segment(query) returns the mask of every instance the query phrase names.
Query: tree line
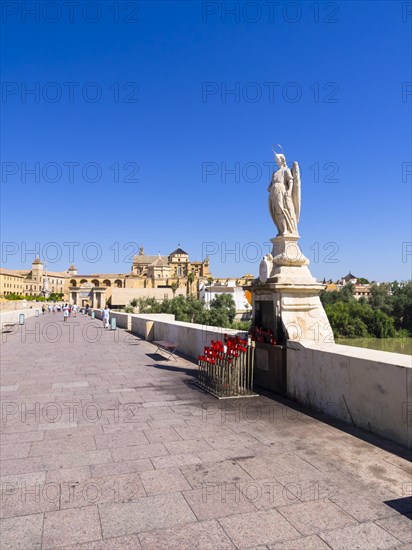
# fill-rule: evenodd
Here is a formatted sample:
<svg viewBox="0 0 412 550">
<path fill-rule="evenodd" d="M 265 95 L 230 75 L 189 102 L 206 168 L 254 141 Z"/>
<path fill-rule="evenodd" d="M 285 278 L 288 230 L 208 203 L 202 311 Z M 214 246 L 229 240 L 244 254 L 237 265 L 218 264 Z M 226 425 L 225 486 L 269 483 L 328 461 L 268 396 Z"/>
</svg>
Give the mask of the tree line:
<svg viewBox="0 0 412 550">
<path fill-rule="evenodd" d="M 210 303 L 209 309 L 203 300 L 196 299 L 192 296 L 179 296 L 159 302 L 154 298 L 145 298 L 135 299 L 130 302 L 130 307 L 126 307 L 125 311 L 130 311 L 133 307 L 138 307 L 140 313 L 165 313 L 174 314 L 177 321 L 196 323 L 205 325 L 228 328 L 234 328 L 240 330 L 249 330 L 250 322 L 235 322 L 236 308 L 234 300 L 232 296 L 228 294 L 221 294 L 213 299 Z"/>
<path fill-rule="evenodd" d="M 55 302 L 62 301 L 65 294 L 61 293 L 51 292 L 47 298 L 43 295 L 23 295 L 12 293 L 10 293 L 4 296 L 5 299 L 11 301 L 25 300 L 28 301 L 36 301 L 40 302 L 44 301 L 49 302 Z"/>
<path fill-rule="evenodd" d="M 375 337 L 380 338 L 412 336 L 412 280 L 402 285 L 396 281 L 392 283 L 378 285 L 372 284 L 369 298 L 362 297 L 357 301 L 354 296 L 354 287 L 351 283 L 346 285 L 339 291 L 321 291 L 320 298 L 324 307 L 335 336 L 348 338 L 365 337 Z"/>
</svg>

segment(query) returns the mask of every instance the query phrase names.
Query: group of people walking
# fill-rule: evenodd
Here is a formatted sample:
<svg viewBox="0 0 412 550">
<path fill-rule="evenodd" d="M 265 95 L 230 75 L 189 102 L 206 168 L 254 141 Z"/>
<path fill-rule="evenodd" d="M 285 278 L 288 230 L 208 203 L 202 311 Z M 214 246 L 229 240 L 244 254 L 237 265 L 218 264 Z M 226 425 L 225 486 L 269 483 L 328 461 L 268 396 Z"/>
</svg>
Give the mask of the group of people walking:
<svg viewBox="0 0 412 550">
<path fill-rule="evenodd" d="M 77 315 L 78 307 L 79 306 L 74 305 L 70 305 L 66 303 L 66 304 L 62 305 L 58 304 L 43 304 L 41 309 L 42 309 L 43 316 L 46 312 L 56 314 L 57 312 L 64 311 L 62 312 L 68 311 L 70 317 L 72 313 L 74 317 L 75 316 Z"/>
<path fill-rule="evenodd" d="M 55 314 L 58 312 L 63 311 L 63 321 L 65 322 L 71 317 L 76 317 L 80 307 L 76 304 L 71 304 L 65 303 L 64 305 L 56 304 L 42 304 L 42 313 L 43 315 L 47 312 Z M 110 328 L 110 310 L 108 305 L 106 304 L 105 308 L 102 311 L 102 319 L 104 328 Z M 90 314 L 91 309 L 88 304 L 87 304 L 83 311 L 86 315 Z"/>
<path fill-rule="evenodd" d="M 71 305 L 66 303 L 63 307 L 63 320 L 66 321 L 69 317 L 74 316 L 72 317 L 77 317 L 78 306 L 75 304 Z"/>
</svg>

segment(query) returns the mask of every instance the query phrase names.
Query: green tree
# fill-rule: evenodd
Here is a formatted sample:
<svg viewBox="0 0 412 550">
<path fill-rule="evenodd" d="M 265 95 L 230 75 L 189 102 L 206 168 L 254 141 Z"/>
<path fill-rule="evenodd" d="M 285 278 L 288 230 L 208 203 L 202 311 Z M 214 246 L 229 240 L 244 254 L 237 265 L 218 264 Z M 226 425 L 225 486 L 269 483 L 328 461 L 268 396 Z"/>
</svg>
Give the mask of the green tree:
<svg viewBox="0 0 412 550">
<path fill-rule="evenodd" d="M 339 299 L 342 301 L 346 302 L 350 302 L 355 300 L 354 295 L 354 285 L 351 283 L 347 283 L 340 291 Z"/>
<path fill-rule="evenodd" d="M 170 286 L 171 289 L 173 294 L 173 298 L 174 298 L 179 287 L 179 281 L 174 281 Z"/>
<path fill-rule="evenodd" d="M 400 330 L 406 331 L 410 334 L 412 334 L 412 281 L 410 281 L 405 284 L 401 285 L 396 281 L 392 285 L 392 313 L 396 328 Z"/>
<path fill-rule="evenodd" d="M 369 302 L 370 306 L 374 309 L 379 309 L 386 313 L 390 315 L 392 312 L 393 308 L 391 292 L 391 287 L 387 284 L 382 284 L 378 285 L 373 283 L 371 286 L 371 293 L 369 298 Z"/>
<path fill-rule="evenodd" d="M 228 319 L 230 324 L 232 323 L 235 317 L 236 313 L 236 306 L 233 297 L 229 294 L 220 294 L 213 299 L 210 304 L 210 310 L 217 310 L 221 311 L 225 313 Z"/>
<path fill-rule="evenodd" d="M 131 306 L 133 301 L 136 305 L 134 307 L 138 306 L 140 314 L 141 313 L 158 313 L 162 312 L 160 310 L 159 305 L 155 298 L 152 297 L 148 298 L 142 298 L 135 300 L 137 301 L 133 300 L 130 304 Z"/>
<path fill-rule="evenodd" d="M 143 298 L 131 301 L 130 305 L 138 306 L 140 313 L 169 313 L 175 315 L 176 320 L 186 322 L 191 322 L 200 324 L 231 328 L 236 314 L 235 303 L 231 295 L 223 295 L 219 296 L 213 300 L 210 305 L 210 309 L 206 309 L 204 301 L 199 300 L 192 296 L 183 296 L 181 295 L 174 298 L 158 302 L 153 298 Z"/>
<path fill-rule="evenodd" d="M 62 301 L 63 299 L 64 294 L 62 293 L 58 293 L 52 292 L 47 299 L 47 300 L 55 302 Z"/>
<path fill-rule="evenodd" d="M 337 291 L 330 291 L 322 290 L 320 293 L 320 298 L 323 305 L 324 306 L 335 303 L 340 300 L 340 293 Z"/>
<path fill-rule="evenodd" d="M 189 288 L 188 288 L 190 296 L 192 293 L 192 286 L 195 279 L 195 273 L 192 271 L 188 273 L 187 278 Z"/>
</svg>

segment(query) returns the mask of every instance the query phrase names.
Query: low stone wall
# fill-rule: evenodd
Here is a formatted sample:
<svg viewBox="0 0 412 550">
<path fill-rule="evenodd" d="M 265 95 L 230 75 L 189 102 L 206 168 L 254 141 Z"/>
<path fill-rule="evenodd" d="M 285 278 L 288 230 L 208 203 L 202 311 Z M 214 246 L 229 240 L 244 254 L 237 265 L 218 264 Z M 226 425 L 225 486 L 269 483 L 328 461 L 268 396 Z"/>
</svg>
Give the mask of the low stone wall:
<svg viewBox="0 0 412 550">
<path fill-rule="evenodd" d="M 238 334 L 244 337 L 246 333 L 242 331 L 183 322 L 175 321 L 173 315 L 163 314 L 146 315 L 140 314 L 136 315 L 132 314 L 131 331 L 141 337 L 149 341 L 166 340 L 176 343 L 178 347 L 178 352 L 197 362 L 197 357 L 203 353 L 204 347 L 210 345 L 211 340 L 222 339 L 224 334 L 236 335 Z"/>
<path fill-rule="evenodd" d="M 318 345 L 310 342 L 289 341 L 287 347 L 287 392 L 289 397 L 300 403 L 407 447 L 412 449 L 412 369 L 411 356 L 335 344 Z"/>
<path fill-rule="evenodd" d="M 117 327 L 129 330 L 131 329 L 131 315 L 126 313 L 120 312 L 112 312 L 111 310 L 110 314 L 110 318 L 116 318 L 116 325 Z"/>
<path fill-rule="evenodd" d="M 42 315 L 41 308 L 41 304 L 36 307 L 20 309 L 11 311 L 0 312 L 0 323 L 3 330 L 4 323 L 18 323 L 20 314 L 24 314 L 26 319 L 30 318 L 35 316 L 37 310 L 39 315 Z"/>
<path fill-rule="evenodd" d="M 96 318 L 100 320 L 102 320 L 103 316 L 103 313 L 101 309 L 94 309 L 91 311 L 94 311 L 95 317 Z"/>
<path fill-rule="evenodd" d="M 154 329 L 155 321 L 161 321 L 173 323 L 175 322 L 175 316 L 172 314 L 159 314 L 149 315 L 131 314 L 131 332 L 148 341 L 158 340 L 157 339 L 154 334 Z"/>
</svg>

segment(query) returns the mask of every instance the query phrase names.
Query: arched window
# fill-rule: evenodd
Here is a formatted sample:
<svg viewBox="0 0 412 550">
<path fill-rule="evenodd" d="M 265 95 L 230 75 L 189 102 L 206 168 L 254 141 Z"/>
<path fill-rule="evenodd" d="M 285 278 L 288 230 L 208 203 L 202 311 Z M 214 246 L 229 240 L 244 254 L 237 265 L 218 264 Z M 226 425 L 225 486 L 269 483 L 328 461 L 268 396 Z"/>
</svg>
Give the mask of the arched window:
<svg viewBox="0 0 412 550">
<path fill-rule="evenodd" d="M 103 282 L 103 286 L 110 287 L 111 285 L 111 284 L 110 280 L 104 280 Z"/>
<path fill-rule="evenodd" d="M 80 282 L 80 284 L 83 284 L 89 282 L 85 279 L 81 279 Z"/>
<path fill-rule="evenodd" d="M 123 284 L 121 280 L 115 280 L 114 282 L 114 286 L 115 284 L 118 288 L 122 288 L 123 286 Z"/>
<path fill-rule="evenodd" d="M 99 287 L 99 281 L 96 279 L 94 279 L 90 282 L 94 285 L 92 286 Z"/>
<path fill-rule="evenodd" d="M 77 281 L 73 279 L 70 281 L 70 286 L 75 287 L 77 286 Z"/>
</svg>

